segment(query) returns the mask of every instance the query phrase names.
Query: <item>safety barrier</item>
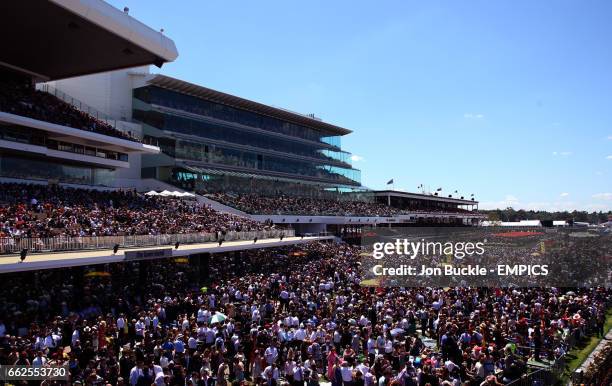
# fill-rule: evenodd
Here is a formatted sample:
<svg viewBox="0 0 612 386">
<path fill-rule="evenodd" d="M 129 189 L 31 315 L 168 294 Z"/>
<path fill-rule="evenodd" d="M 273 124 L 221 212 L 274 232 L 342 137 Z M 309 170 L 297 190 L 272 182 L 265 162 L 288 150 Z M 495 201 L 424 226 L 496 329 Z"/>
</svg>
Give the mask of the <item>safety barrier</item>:
<svg viewBox="0 0 612 386">
<path fill-rule="evenodd" d="M 260 231 L 243 231 L 239 232 L 233 231 L 222 233 L 200 233 L 178 234 L 140 235 L 64 237 L 64 236 L 44 238 L 21 238 L 17 237 L 7 238 L 0 238 L 0 254 L 18 253 L 26 248 L 31 253 L 43 252 L 111 249 L 118 244 L 121 248 L 131 247 L 144 247 L 166 245 L 173 245 L 178 242 L 182 244 L 189 244 L 214 242 L 220 239 L 226 241 L 258 239 L 266 239 L 284 237 L 293 237 L 296 232 L 292 229 L 271 229 Z"/>
</svg>

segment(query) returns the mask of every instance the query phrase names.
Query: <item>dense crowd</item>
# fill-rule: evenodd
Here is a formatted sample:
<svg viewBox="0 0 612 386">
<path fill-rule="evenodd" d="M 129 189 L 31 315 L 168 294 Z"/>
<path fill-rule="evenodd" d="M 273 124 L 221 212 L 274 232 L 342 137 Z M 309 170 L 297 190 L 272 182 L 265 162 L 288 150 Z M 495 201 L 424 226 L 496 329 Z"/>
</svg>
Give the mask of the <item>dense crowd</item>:
<svg viewBox="0 0 612 386">
<path fill-rule="evenodd" d="M 29 85 L 6 81 L 0 84 L 0 111 L 11 113 L 82 130 L 90 131 L 106 135 L 134 141 L 140 141 L 129 133 L 125 133 L 112 127 L 112 126 L 84 112 L 79 110 L 67 103 L 48 93 L 36 90 Z"/>
<path fill-rule="evenodd" d="M 226 205 L 234 207 L 248 213 L 259 214 L 278 215 L 282 214 L 293 215 L 317 215 L 340 216 L 390 216 L 402 213 L 397 209 L 380 204 L 371 202 L 342 200 L 337 200 L 326 198 L 316 198 L 280 195 L 272 197 L 250 194 L 241 195 L 220 193 L 210 195 L 211 199 L 218 201 Z"/>
<path fill-rule="evenodd" d="M 224 204 L 252 214 L 277 215 L 308 215 L 331 216 L 379 216 L 384 217 L 404 214 L 439 212 L 467 213 L 469 211 L 458 208 L 418 208 L 400 209 L 376 202 L 356 200 L 306 197 L 282 195 L 268 196 L 256 194 L 213 193 L 215 194 L 207 194 L 210 198 Z"/>
<path fill-rule="evenodd" d="M 44 237 L 67 236 L 98 236 L 180 234 L 205 232 L 262 230 L 267 225 L 244 218 L 225 213 L 218 212 L 209 207 L 196 202 L 173 198 L 150 197 L 131 191 L 106 191 L 70 188 L 48 185 L 2 183 L 0 187 L 0 237 Z"/>
<path fill-rule="evenodd" d="M 249 383 L 270 385 L 315 386 L 324 379 L 335 386 L 496 385 L 517 379 L 527 371 L 527 362 L 549 359 L 563 355 L 567 338 L 603 329 L 603 318 L 611 293 L 604 289 L 574 289 L 574 293 L 559 289 L 525 288 L 492 289 L 480 288 L 373 288 L 361 286 L 358 272 L 360 249 L 343 244 L 312 243 L 298 247 L 253 250 L 211 256 L 204 270 L 196 264 L 176 261 L 133 262 L 109 265 L 103 273 L 81 268 L 5 274 L 0 284 L 0 364 L 68 364 L 73 384 L 102 385 L 237 385 Z"/>
<path fill-rule="evenodd" d="M 372 258 L 364 260 L 360 267 L 365 280 L 371 279 L 382 280 L 388 285 L 403 286 L 462 287 L 466 286 L 509 287 L 574 287 L 578 286 L 587 287 L 603 286 L 608 288 L 612 286 L 612 267 L 609 260 L 612 255 L 612 235 L 604 232 L 588 234 L 579 230 L 549 229 L 546 233 L 542 229 L 520 232 L 492 227 L 469 227 L 447 228 L 425 227 L 409 227 L 405 228 L 379 228 L 374 232 L 369 231 L 361 235 L 366 243 L 386 239 L 426 240 L 428 242 L 408 247 L 408 253 L 412 255 L 414 246 L 418 249 L 418 258 L 405 254 L 384 253 L 384 266 L 389 267 L 399 267 L 405 264 L 415 266 L 420 270 L 422 265 L 443 269 L 445 264 L 460 263 L 456 267 L 488 267 L 497 270 L 498 266 L 507 267 L 532 267 L 534 274 L 452 275 L 440 275 L 418 276 L 412 275 L 374 274 L 373 267 L 382 264 L 380 260 Z M 465 247 L 475 243 L 481 243 L 482 253 L 474 252 L 477 248 L 470 249 Z M 547 274 L 540 274 L 539 268 L 545 266 L 547 270 Z M 368 248 L 366 252 L 370 255 L 374 249 Z"/>
</svg>

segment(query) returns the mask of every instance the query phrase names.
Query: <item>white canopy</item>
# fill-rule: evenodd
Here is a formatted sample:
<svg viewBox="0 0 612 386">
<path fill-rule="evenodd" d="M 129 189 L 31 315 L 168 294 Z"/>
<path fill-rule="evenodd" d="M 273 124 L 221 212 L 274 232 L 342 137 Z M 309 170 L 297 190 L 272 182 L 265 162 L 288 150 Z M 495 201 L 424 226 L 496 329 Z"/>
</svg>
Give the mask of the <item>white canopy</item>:
<svg viewBox="0 0 612 386">
<path fill-rule="evenodd" d="M 153 190 L 146 193 L 145 194 L 145 195 L 152 196 L 175 197 L 195 197 L 195 195 L 191 193 L 187 192 L 171 191 L 165 190 L 160 193 L 157 192 Z"/>
<path fill-rule="evenodd" d="M 195 197 L 195 195 L 191 193 L 187 192 L 182 192 L 184 193 L 177 192 L 177 196 L 184 197 Z"/>
</svg>

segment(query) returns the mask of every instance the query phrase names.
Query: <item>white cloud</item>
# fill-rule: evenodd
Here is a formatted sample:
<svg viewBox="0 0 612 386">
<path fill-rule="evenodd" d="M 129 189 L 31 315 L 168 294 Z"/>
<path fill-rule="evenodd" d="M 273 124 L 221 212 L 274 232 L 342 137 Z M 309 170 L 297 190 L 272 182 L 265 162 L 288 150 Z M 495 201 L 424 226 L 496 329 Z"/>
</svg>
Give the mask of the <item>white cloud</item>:
<svg viewBox="0 0 612 386">
<path fill-rule="evenodd" d="M 612 160 L 612 155 L 608 155 L 606 158 L 606 159 L 611 160 Z"/>
<path fill-rule="evenodd" d="M 483 202 L 479 203 L 479 208 L 487 210 L 490 209 L 504 209 L 508 207 L 515 207 L 519 203 L 518 199 L 514 196 L 508 193 L 503 200 L 497 201 L 487 202 Z"/>
<path fill-rule="evenodd" d="M 464 118 L 469 119 L 483 119 L 484 117 L 484 115 L 480 113 L 464 113 Z"/>
<path fill-rule="evenodd" d="M 612 135 L 611 135 L 607 137 L 608 140 L 612 140 Z"/>
<path fill-rule="evenodd" d="M 565 197 L 569 196 L 569 193 L 565 192 L 564 192 L 560 194 L 560 197 Z"/>
<path fill-rule="evenodd" d="M 569 151 L 564 151 L 560 152 L 554 151 L 552 153 L 553 156 L 557 156 L 558 155 L 562 157 L 567 157 L 573 154 L 573 152 Z"/>
<path fill-rule="evenodd" d="M 351 155 L 350 159 L 352 160 L 350 161 L 357 162 L 364 161 L 364 157 L 354 154 L 352 155 Z"/>
<path fill-rule="evenodd" d="M 592 199 L 593 198 L 601 200 L 612 200 L 612 193 L 605 192 L 607 193 L 599 193 L 592 195 Z"/>
</svg>

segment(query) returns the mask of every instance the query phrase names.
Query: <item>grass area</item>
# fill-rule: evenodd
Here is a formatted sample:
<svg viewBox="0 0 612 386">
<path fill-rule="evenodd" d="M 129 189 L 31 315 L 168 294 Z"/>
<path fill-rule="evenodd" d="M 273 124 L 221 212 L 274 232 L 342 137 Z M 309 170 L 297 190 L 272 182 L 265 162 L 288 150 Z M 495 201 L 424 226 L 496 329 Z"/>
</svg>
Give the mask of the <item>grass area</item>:
<svg viewBox="0 0 612 386">
<path fill-rule="evenodd" d="M 569 380 L 569 376 L 583 363 L 599 343 L 601 339 L 596 336 L 590 336 L 582 339 L 565 357 L 569 360 L 566 364 L 566 370 L 563 381 Z M 612 329 L 612 309 L 609 309 L 606 315 L 606 322 L 604 328 L 604 332 L 606 333 Z M 563 382 L 564 385 L 567 382 Z"/>
</svg>

